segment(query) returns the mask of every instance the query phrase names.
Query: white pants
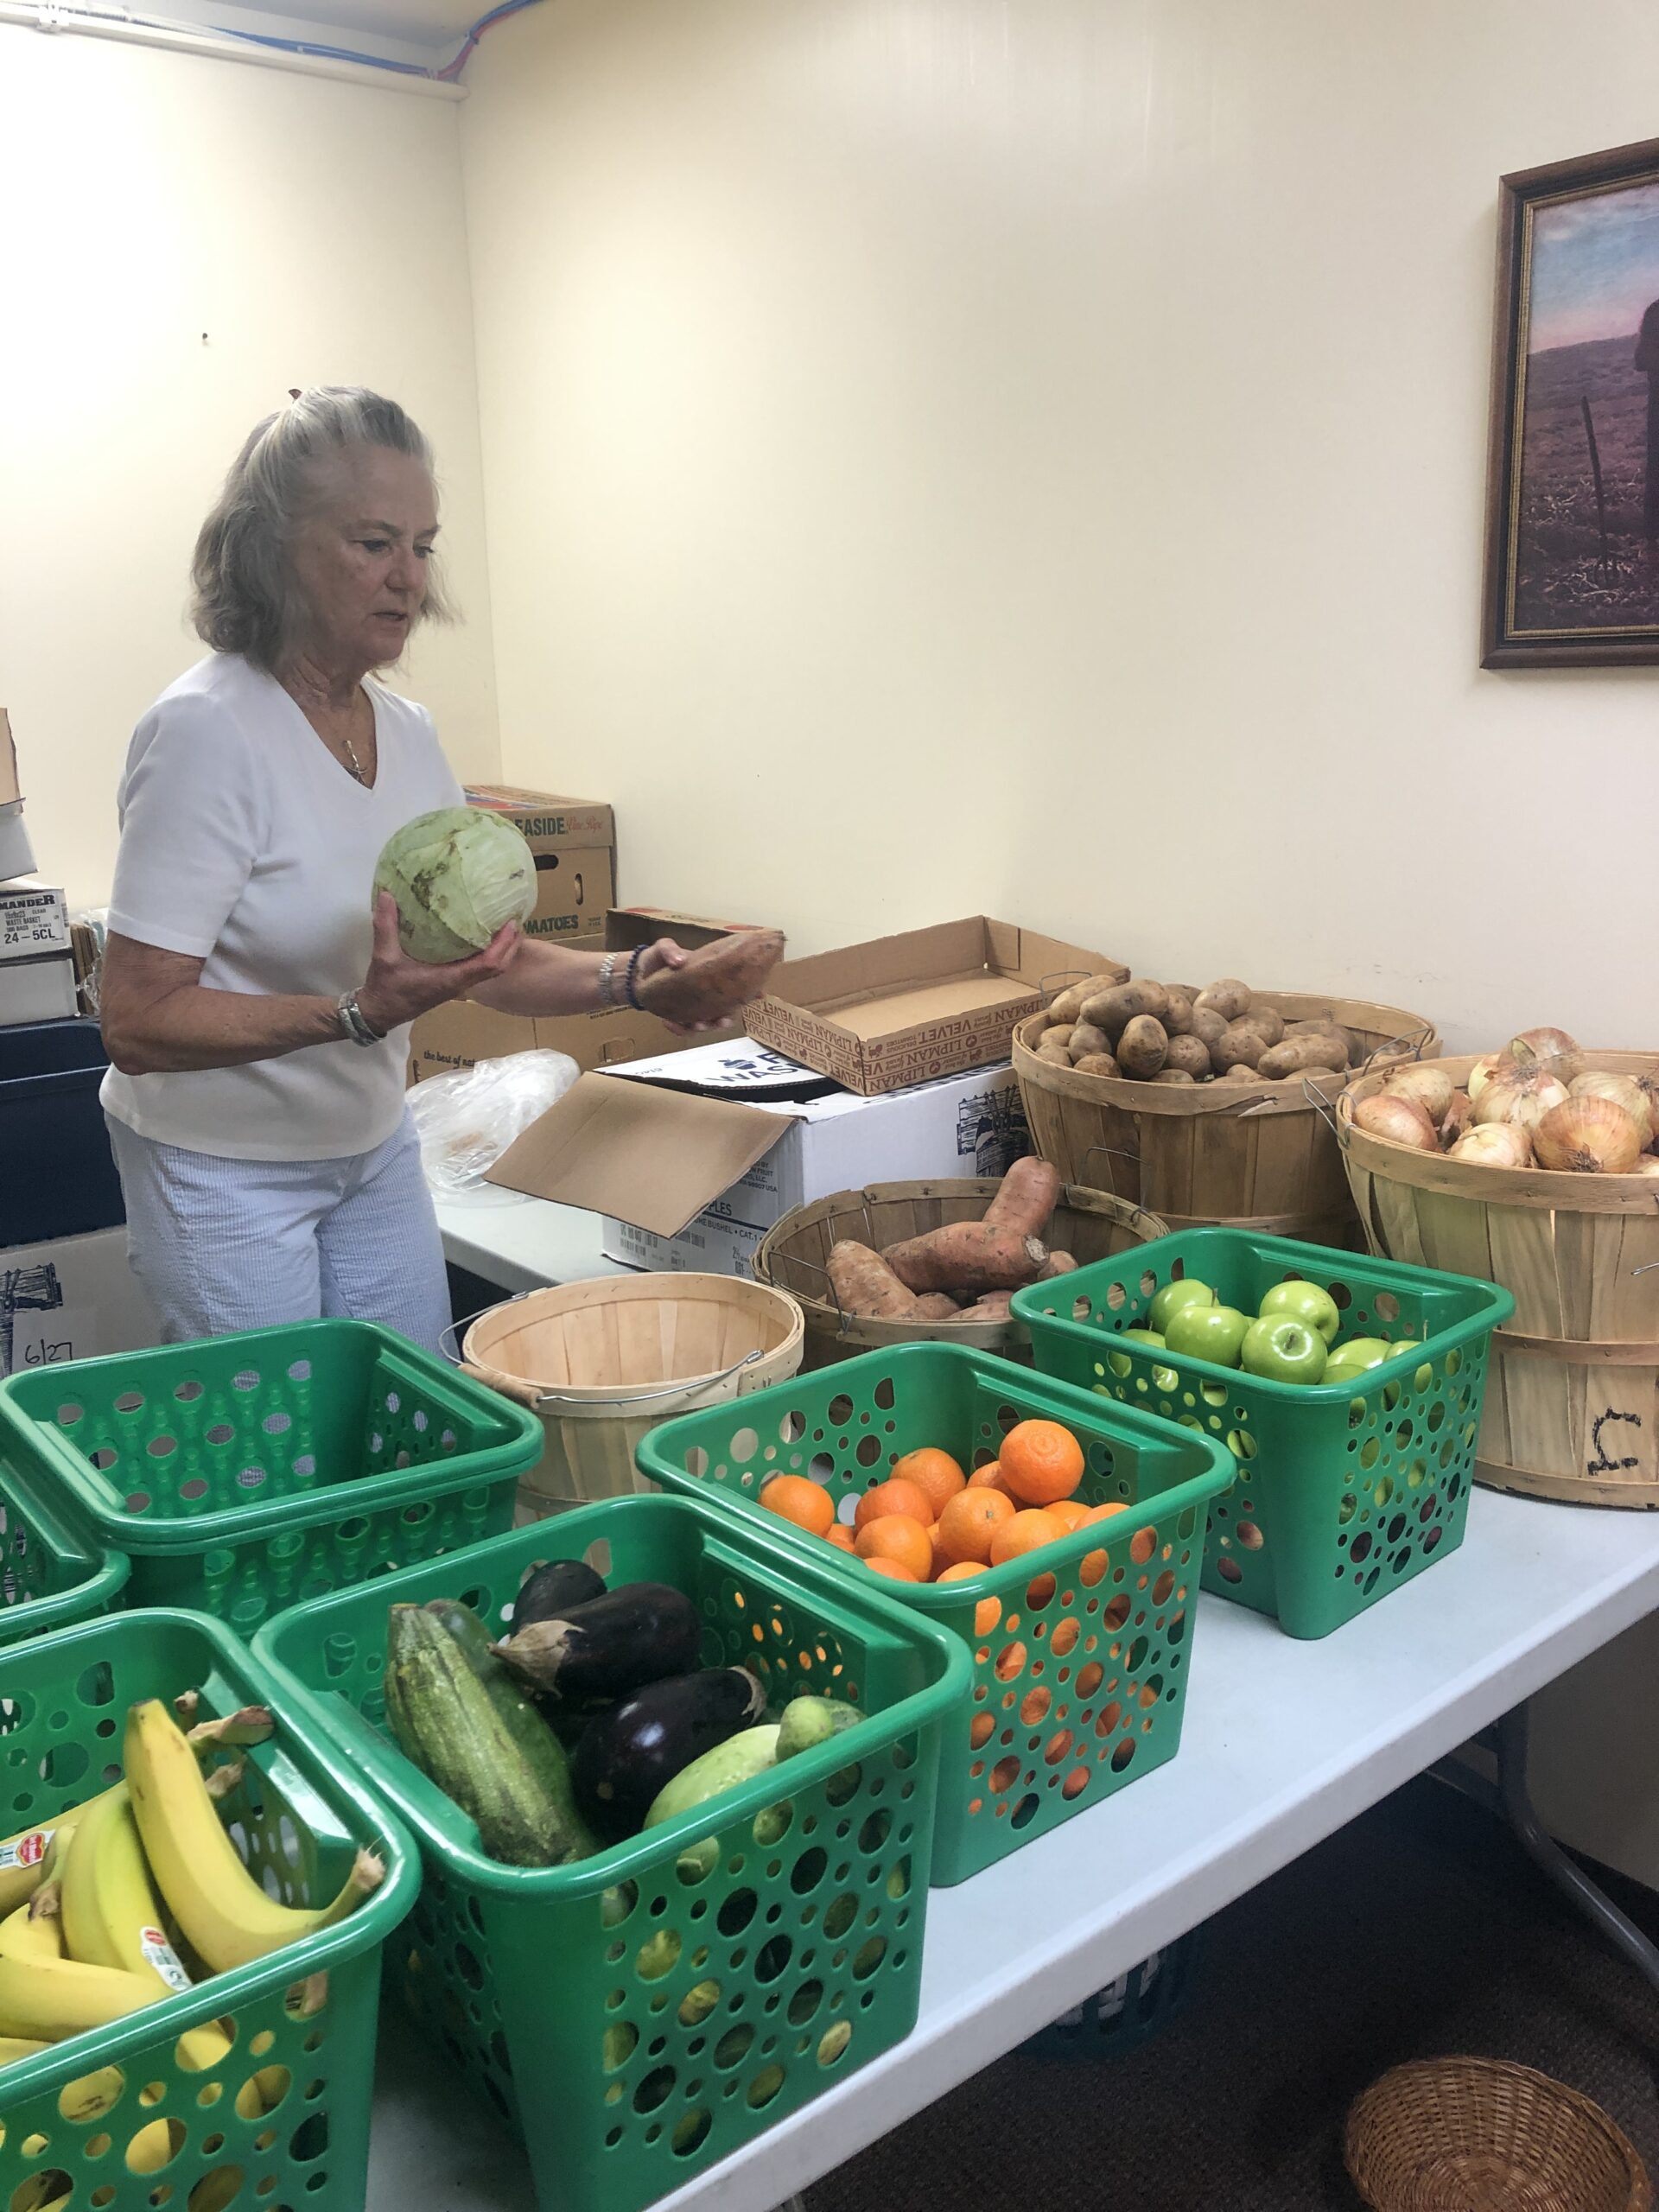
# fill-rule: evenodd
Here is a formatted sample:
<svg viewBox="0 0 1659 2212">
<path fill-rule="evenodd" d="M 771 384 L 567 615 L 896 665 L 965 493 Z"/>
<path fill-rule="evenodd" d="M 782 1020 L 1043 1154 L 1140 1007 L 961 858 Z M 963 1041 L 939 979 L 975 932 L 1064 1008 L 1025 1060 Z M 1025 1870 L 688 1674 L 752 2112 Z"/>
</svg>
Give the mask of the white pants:
<svg viewBox="0 0 1659 2212">
<path fill-rule="evenodd" d="M 106 1116 L 126 1205 L 130 1263 L 161 1316 L 163 1342 L 178 1343 L 321 1317 L 349 1317 L 381 1323 L 434 1351 L 450 1315 L 442 1243 L 413 1123 L 407 1115 L 397 1133 L 371 1153 L 321 1161 L 266 1162 L 227 1158 L 157 1144 Z"/>
</svg>

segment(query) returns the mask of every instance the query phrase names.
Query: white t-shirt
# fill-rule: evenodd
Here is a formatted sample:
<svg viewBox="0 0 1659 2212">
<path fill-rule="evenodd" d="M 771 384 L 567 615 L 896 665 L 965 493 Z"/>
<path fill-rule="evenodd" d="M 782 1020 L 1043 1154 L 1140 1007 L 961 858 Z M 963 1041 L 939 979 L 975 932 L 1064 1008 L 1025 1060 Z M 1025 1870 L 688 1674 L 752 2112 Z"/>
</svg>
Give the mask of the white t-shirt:
<svg viewBox="0 0 1659 2212">
<path fill-rule="evenodd" d="M 373 789 L 364 789 L 329 753 L 287 691 L 238 655 L 211 654 L 174 683 L 141 719 L 132 739 L 118 799 L 122 834 L 109 922 L 110 931 L 167 950 L 203 959 L 202 986 L 252 995 L 302 994 L 337 997 L 363 983 L 371 951 L 373 868 L 389 836 L 418 814 L 465 802 L 426 709 L 368 682 L 376 723 L 378 767 Z M 127 1077 L 111 1068 L 100 1092 L 106 1110 L 141 1135 L 166 1145 L 236 1159 L 308 1161 L 370 1152 L 393 1134 L 404 1113 L 408 1027 L 369 1049 L 333 1041 L 242 1067 Z"/>
</svg>

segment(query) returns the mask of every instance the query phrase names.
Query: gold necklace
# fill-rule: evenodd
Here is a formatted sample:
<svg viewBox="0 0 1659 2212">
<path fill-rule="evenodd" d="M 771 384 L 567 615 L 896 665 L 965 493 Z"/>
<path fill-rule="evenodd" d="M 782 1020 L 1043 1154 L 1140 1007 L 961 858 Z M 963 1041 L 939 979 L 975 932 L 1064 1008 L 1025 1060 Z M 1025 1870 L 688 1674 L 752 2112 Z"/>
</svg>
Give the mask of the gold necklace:
<svg viewBox="0 0 1659 2212">
<path fill-rule="evenodd" d="M 341 729 L 341 741 L 346 749 L 349 771 L 361 786 L 367 788 L 367 780 L 348 730 Z"/>
</svg>

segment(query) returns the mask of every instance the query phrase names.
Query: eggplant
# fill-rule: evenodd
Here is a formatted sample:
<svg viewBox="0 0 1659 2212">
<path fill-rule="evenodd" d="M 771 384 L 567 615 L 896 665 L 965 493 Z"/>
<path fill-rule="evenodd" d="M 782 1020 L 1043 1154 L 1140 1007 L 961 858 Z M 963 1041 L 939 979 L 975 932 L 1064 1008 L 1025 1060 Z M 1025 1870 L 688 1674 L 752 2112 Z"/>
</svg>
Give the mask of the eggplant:
<svg viewBox="0 0 1659 2212">
<path fill-rule="evenodd" d="M 658 1681 L 641 1689 L 588 1724 L 572 1760 L 572 1777 L 578 1800 L 596 1831 L 609 1843 L 639 1833 L 658 1796 L 683 1769 L 758 1719 L 765 1707 L 765 1690 L 756 1677 L 741 1668 L 715 1669 Z"/>
<path fill-rule="evenodd" d="M 613 1701 L 653 1682 L 692 1673 L 699 1664 L 701 1628 L 696 1609 L 680 1591 L 661 1583 L 640 1582 L 624 1585 L 551 1618 L 532 1623 L 495 1647 L 497 1655 L 539 1695 L 575 1709 Z"/>
<path fill-rule="evenodd" d="M 607 1594 L 607 1586 L 603 1578 L 582 1560 L 566 1559 L 543 1563 L 533 1568 L 521 1585 L 514 1602 L 513 1624 L 515 1632 L 540 1621 L 564 1617 L 568 1611 Z"/>
</svg>

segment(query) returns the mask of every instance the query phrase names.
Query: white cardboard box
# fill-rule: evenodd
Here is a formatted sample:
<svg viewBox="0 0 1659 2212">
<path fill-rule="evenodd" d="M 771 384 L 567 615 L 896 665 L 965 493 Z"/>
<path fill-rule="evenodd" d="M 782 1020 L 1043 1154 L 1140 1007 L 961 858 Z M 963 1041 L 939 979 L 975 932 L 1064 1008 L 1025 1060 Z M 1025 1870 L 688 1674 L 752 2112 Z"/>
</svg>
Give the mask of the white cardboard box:
<svg viewBox="0 0 1659 2212">
<path fill-rule="evenodd" d="M 0 1027 L 73 1017 L 79 1011 L 73 954 L 67 950 L 16 958 L 0 958 Z"/>
<path fill-rule="evenodd" d="M 606 1256 L 648 1269 L 746 1274 L 762 1236 L 787 1212 L 833 1192 L 872 1182 L 1001 1174 L 1028 1142 L 1012 1067 L 983 1068 L 871 1098 L 858 1096 L 746 1038 L 589 1074 L 505 1154 L 490 1179 L 601 1213 Z"/>
<path fill-rule="evenodd" d="M 149 1301 L 129 1268 L 124 1226 L 75 1237 L 0 1250 L 0 1375 L 151 1345 L 158 1342 L 159 1328 Z"/>
<path fill-rule="evenodd" d="M 69 951 L 72 947 L 67 899 L 62 890 L 13 883 L 0 884 L 0 962 Z"/>
</svg>

